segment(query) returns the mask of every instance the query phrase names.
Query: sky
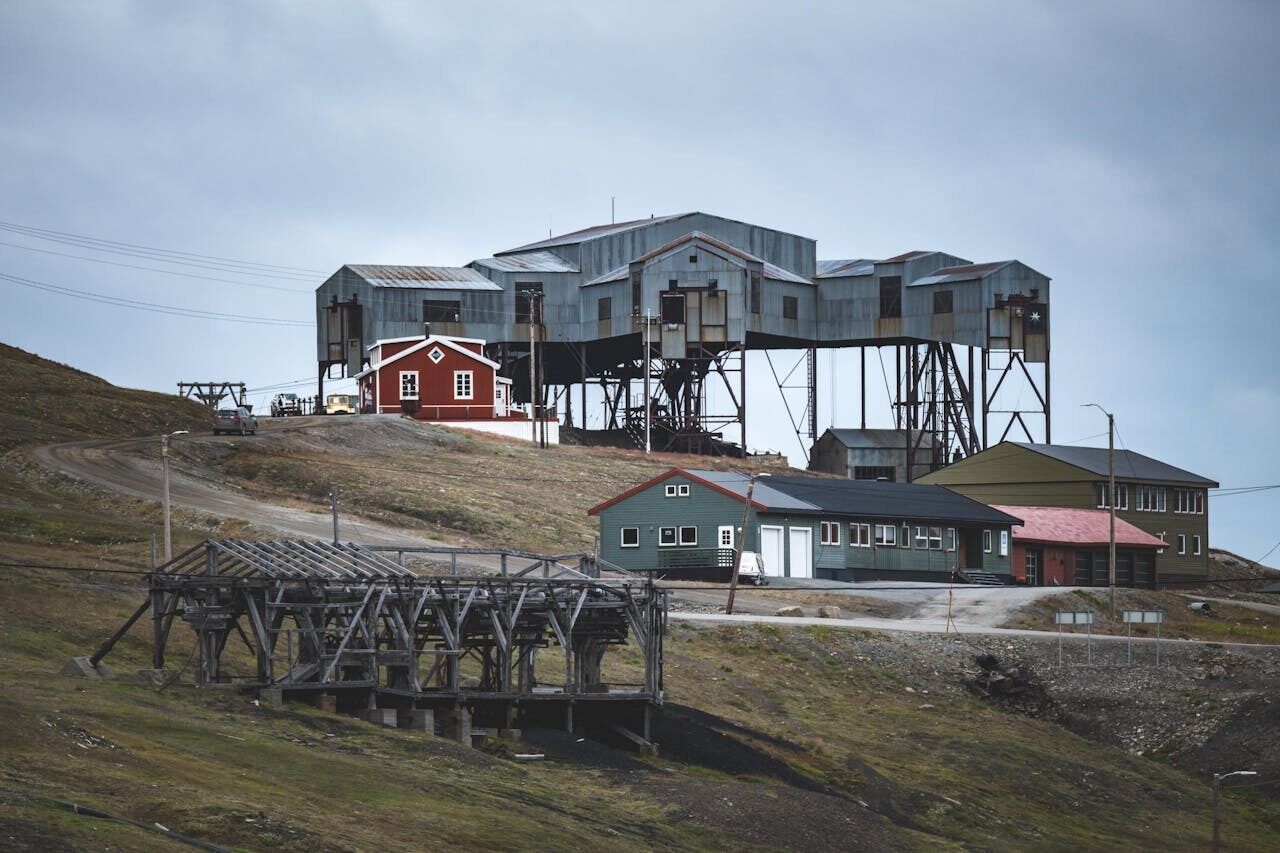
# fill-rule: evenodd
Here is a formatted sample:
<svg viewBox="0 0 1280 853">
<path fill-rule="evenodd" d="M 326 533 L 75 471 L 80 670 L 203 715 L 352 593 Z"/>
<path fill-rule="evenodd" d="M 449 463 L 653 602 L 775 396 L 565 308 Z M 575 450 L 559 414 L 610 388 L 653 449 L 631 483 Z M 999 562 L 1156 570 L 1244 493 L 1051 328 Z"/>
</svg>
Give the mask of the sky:
<svg viewBox="0 0 1280 853">
<path fill-rule="evenodd" d="M 0 340 L 130 386 L 172 392 L 180 380 L 232 379 L 260 389 L 314 374 L 313 288 L 344 263 L 457 265 L 557 233 L 609 221 L 612 197 L 620 219 L 701 210 L 815 238 L 820 258 L 887 257 L 912 249 L 940 249 L 977 261 L 1016 258 L 1053 278 L 1053 439 L 1105 446 L 1105 418 L 1085 402 L 1114 412 L 1121 445 L 1215 479 L 1227 488 L 1280 484 L 1277 273 L 1280 269 L 1280 4 L 1265 2 L 706 2 L 584 3 L 64 2 L 9 0 L 0 14 Z M 1211 542 L 1256 559 L 1280 540 L 1280 489 L 1213 498 Z M 851 352 L 819 355 L 819 426 L 856 426 Z M 752 383 L 749 443 L 804 461 L 774 389 Z M 49 285 L 157 305 L 236 316 L 236 321 L 132 309 L 48 291 Z M 187 254 L 110 254 L 80 236 Z M 30 227 L 77 236 L 41 240 Z M 292 321 L 293 325 L 242 322 L 244 317 Z"/>
</svg>

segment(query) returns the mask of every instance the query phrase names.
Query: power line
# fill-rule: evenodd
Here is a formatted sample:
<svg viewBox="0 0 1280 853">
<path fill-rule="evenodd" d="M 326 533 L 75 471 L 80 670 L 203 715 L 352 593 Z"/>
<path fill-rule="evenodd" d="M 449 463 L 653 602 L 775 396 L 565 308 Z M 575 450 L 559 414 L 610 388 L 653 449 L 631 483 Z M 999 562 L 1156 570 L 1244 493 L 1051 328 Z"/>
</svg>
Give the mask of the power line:
<svg viewBox="0 0 1280 853">
<path fill-rule="evenodd" d="M 313 327 L 313 322 L 215 312 L 139 301 L 51 284 L 0 272 L 0 279 L 22 286 L 79 299 L 120 307 L 191 318 L 253 324 L 298 327 Z"/>
<path fill-rule="evenodd" d="M 77 245 L 99 251 L 147 257 L 177 263 L 213 264 L 283 273 L 287 276 L 297 276 L 317 274 L 325 274 L 322 270 L 256 262 L 218 256 L 207 255 L 111 240 L 15 223 L 0 222 L 0 230 L 71 245 Z"/>
<path fill-rule="evenodd" d="M 21 249 L 27 251 L 132 269 L 242 286 L 262 288 L 294 293 L 310 292 L 310 288 L 294 288 L 255 282 L 245 282 L 178 271 L 138 265 L 43 249 L 0 241 L 0 246 Z"/>
</svg>

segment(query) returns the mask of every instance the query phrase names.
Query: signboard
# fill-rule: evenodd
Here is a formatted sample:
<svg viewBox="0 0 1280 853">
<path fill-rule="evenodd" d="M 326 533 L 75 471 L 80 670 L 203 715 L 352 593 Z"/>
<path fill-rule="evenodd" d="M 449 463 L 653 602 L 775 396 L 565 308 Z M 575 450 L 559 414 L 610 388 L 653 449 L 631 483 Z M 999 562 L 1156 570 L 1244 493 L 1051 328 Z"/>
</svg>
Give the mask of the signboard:
<svg viewBox="0 0 1280 853">
<path fill-rule="evenodd" d="M 1060 625 L 1069 624 L 1074 624 L 1091 625 L 1093 622 L 1093 611 L 1057 611 L 1055 614 L 1055 622 Z"/>
<path fill-rule="evenodd" d="M 1163 622 L 1163 611 L 1126 610 L 1123 613 L 1123 621 L 1126 623 L 1145 623 L 1158 624 Z"/>
</svg>

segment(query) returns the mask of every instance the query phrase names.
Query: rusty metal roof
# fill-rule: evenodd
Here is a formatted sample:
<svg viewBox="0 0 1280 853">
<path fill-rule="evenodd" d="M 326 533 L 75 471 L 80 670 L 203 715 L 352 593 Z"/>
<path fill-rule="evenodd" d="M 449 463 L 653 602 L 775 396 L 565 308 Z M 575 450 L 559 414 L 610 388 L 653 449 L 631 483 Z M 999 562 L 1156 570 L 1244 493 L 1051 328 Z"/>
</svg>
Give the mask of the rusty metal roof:
<svg viewBox="0 0 1280 853">
<path fill-rule="evenodd" d="M 1016 516 L 1023 522 L 1013 528 L 1013 540 L 1046 543 L 1060 543 L 1083 546 L 1107 546 L 1110 540 L 1110 514 L 1108 510 L 1039 506 L 1018 506 L 993 504 L 991 508 Z M 1117 545 L 1128 547 L 1162 548 L 1169 547 L 1167 543 L 1118 517 L 1115 522 L 1115 538 Z"/>
<path fill-rule="evenodd" d="M 482 259 L 472 262 L 476 265 L 502 272 L 539 272 L 562 273 L 579 273 L 580 269 L 559 256 L 549 251 L 538 251 L 522 254 L 507 255 Z"/>
<path fill-rule="evenodd" d="M 879 261 L 877 263 L 899 263 L 908 261 L 934 253 L 934 250 L 913 250 L 896 256 Z"/>
<path fill-rule="evenodd" d="M 909 283 L 910 286 L 935 284 L 964 281 L 978 280 L 1005 267 L 1015 261 L 1008 260 L 939 268 L 930 275 L 916 280 Z"/>
<path fill-rule="evenodd" d="M 905 451 L 907 444 L 907 432 L 903 430 L 887 428 L 859 429 L 830 427 L 827 431 L 846 448 L 863 449 L 883 449 Z M 932 447 L 933 442 L 931 434 L 916 432 L 912 440 L 917 440 L 920 447 Z"/>
<path fill-rule="evenodd" d="M 347 269 L 375 287 L 445 290 L 501 291 L 501 287 L 473 269 L 460 267 L 369 265 L 346 265 Z"/>
</svg>

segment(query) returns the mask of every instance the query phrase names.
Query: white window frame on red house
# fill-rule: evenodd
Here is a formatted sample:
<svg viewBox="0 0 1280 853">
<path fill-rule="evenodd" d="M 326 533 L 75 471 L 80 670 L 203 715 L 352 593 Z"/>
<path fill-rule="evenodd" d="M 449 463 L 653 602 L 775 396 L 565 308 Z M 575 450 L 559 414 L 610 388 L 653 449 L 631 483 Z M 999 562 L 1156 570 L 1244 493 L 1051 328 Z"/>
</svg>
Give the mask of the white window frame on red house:
<svg viewBox="0 0 1280 853">
<path fill-rule="evenodd" d="M 469 400 L 474 399 L 474 371 L 466 370 L 458 370 L 453 372 L 454 376 L 454 400 Z"/>
<path fill-rule="evenodd" d="M 420 400 L 419 371 L 399 371 L 400 383 L 400 400 Z M 406 391 L 406 380 L 412 378 L 412 385 L 411 394 Z"/>
</svg>

